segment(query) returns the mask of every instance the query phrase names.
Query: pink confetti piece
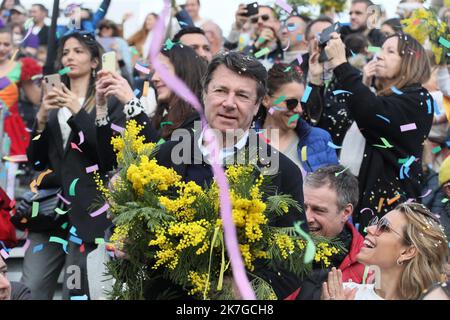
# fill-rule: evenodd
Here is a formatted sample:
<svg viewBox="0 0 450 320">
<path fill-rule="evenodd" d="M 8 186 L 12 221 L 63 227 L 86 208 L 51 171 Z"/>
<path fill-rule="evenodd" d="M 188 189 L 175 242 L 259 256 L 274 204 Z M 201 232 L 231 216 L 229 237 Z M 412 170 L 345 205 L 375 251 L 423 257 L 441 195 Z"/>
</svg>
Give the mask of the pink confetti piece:
<svg viewBox="0 0 450 320">
<path fill-rule="evenodd" d="M 90 214 L 91 218 L 92 216 L 93 218 L 98 216 L 102 214 L 108 210 L 110 206 L 108 205 L 110 204 L 105 203 L 101 208 L 91 213 Z"/>
<path fill-rule="evenodd" d="M 256 296 L 248 279 L 237 239 L 237 234 L 235 225 L 232 218 L 230 196 L 228 182 L 223 169 L 218 160 L 218 146 L 215 135 L 208 130 L 205 130 L 205 138 L 212 137 L 214 143 L 207 145 L 211 152 L 212 157 L 211 162 L 212 171 L 218 186 L 221 206 L 220 207 L 224 233 L 225 243 L 231 263 L 231 267 L 235 283 L 243 299 L 248 300 L 255 300 Z M 149 52 L 150 60 L 153 66 L 168 87 L 180 97 L 190 104 L 197 110 L 201 117 L 203 128 L 207 128 L 207 122 L 201 105 L 197 98 L 182 80 L 170 73 L 157 59 L 161 48 L 166 31 L 165 22 L 171 11 L 171 0 L 164 0 L 164 6 L 156 25 L 153 30 L 153 38 L 151 43 Z"/>
<path fill-rule="evenodd" d="M 298 54 L 296 58 L 298 61 L 298 62 L 300 66 L 303 62 L 303 58 L 301 54 Z"/>
<path fill-rule="evenodd" d="M 57 197 L 62 200 L 65 204 L 69 205 L 72 203 L 59 194 L 57 194 Z"/>
<path fill-rule="evenodd" d="M 74 144 L 76 143 L 71 142 L 71 148 L 74 149 L 75 149 L 82 153 L 82 150 L 77 146 L 79 145 Z"/>
<path fill-rule="evenodd" d="M 78 134 L 79 134 L 79 137 L 80 141 L 78 145 L 80 145 L 84 143 L 84 134 L 81 130 Z"/>
<path fill-rule="evenodd" d="M 271 107 L 268 112 L 269 112 L 270 115 L 273 115 L 275 111 L 276 110 L 272 107 Z"/>
<path fill-rule="evenodd" d="M 31 242 L 28 238 L 23 246 L 24 253 L 25 252 L 28 250 L 28 249 L 31 243 Z"/>
<path fill-rule="evenodd" d="M 19 44 L 21 44 L 28 39 L 28 38 L 31 34 L 33 30 L 33 29 L 34 28 L 30 27 L 27 32 L 23 39 L 17 42 Z"/>
<path fill-rule="evenodd" d="M 135 68 L 137 70 L 140 72 L 141 72 L 147 75 L 150 74 L 150 69 L 147 68 L 143 66 L 138 63 L 136 63 Z"/>
<path fill-rule="evenodd" d="M 289 49 L 290 45 L 290 39 L 288 39 L 288 43 L 286 47 L 287 48 L 283 48 L 282 51 L 287 51 Z"/>
<path fill-rule="evenodd" d="M 99 170 L 99 168 L 97 164 L 86 168 L 86 173 L 91 173 Z"/>
<path fill-rule="evenodd" d="M 1 248 L 0 253 L 5 260 L 9 258 L 9 254 L 3 249 L 2 250 Z"/>
<path fill-rule="evenodd" d="M 284 1 L 282 0 L 277 0 L 276 3 L 279 6 L 288 13 L 289 13 L 290 15 L 293 10 L 293 8 L 288 4 Z"/>
<path fill-rule="evenodd" d="M 113 123 L 112 125 L 111 123 L 111 129 L 117 132 L 122 133 L 125 131 L 125 128 L 119 126 Z"/>
<path fill-rule="evenodd" d="M 400 128 L 401 132 L 412 131 L 412 130 L 416 130 L 417 128 L 415 123 L 412 123 L 408 124 L 400 126 Z"/>
<path fill-rule="evenodd" d="M 372 209 L 368 208 L 365 208 L 361 210 L 360 213 L 362 213 L 366 211 L 370 211 L 373 217 L 375 215 Z"/>
<path fill-rule="evenodd" d="M 418 197 L 420 198 L 424 198 L 431 194 L 432 193 L 432 189 L 428 189 L 428 191 L 424 194 L 421 196 Z"/>
</svg>

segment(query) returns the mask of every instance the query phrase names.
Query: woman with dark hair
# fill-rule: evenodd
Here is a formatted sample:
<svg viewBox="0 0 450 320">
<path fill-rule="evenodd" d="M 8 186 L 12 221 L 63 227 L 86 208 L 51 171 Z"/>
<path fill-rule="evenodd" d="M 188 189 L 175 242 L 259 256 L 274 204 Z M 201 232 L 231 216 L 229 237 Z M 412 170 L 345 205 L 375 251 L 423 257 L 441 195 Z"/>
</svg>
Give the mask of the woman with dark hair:
<svg viewBox="0 0 450 320">
<path fill-rule="evenodd" d="M 364 230 L 371 217 L 370 212 L 377 213 L 382 216 L 395 207 L 397 202 L 420 197 L 423 188 L 422 155 L 424 141 L 427 137 L 431 127 L 433 116 L 433 99 L 426 89 L 421 86 L 430 78 L 430 63 L 425 51 L 418 41 L 406 34 L 396 34 L 387 38 L 374 60 L 368 63 L 364 69 L 364 77 L 361 77 L 360 72 L 348 64 L 345 52 L 345 46 L 340 39 L 338 34 L 334 33 L 325 50 L 334 73 L 338 80 L 340 90 L 333 93 L 346 101 L 349 111 L 355 122 L 348 131 L 344 139 L 340 158 L 341 164 L 345 166 L 358 177 L 360 193 L 357 210 L 355 210 L 354 221 L 360 224 L 360 230 Z M 310 68 L 318 77 L 323 69 L 317 60 L 320 53 L 316 50 L 311 60 Z M 368 87 L 374 82 L 376 94 Z"/>
<path fill-rule="evenodd" d="M 170 139 L 172 132 L 179 128 L 191 129 L 199 118 L 198 114 L 191 105 L 179 97 L 167 87 L 158 72 L 153 73 L 151 80 L 157 94 L 157 100 L 158 104 L 154 115 L 151 120 L 147 117 L 143 104 L 135 95 L 132 89 L 121 76 L 101 71 L 97 87 L 98 91 L 104 93 L 106 97 L 114 96 L 125 105 L 124 110 L 127 119 L 134 119 L 145 128 L 142 132 L 146 137 L 148 141 L 158 142 L 161 138 L 165 140 Z M 170 73 L 174 74 L 187 84 L 193 93 L 201 100 L 202 91 L 201 80 L 207 68 L 206 62 L 196 54 L 192 48 L 181 44 L 175 44 L 170 48 L 166 47 L 162 49 L 158 57 L 159 62 L 167 68 Z M 97 139 L 100 161 L 100 165 L 106 170 L 111 170 L 116 164 L 115 156 L 110 142 L 113 132 L 111 128 L 112 121 L 108 117 L 105 109 L 97 108 Z"/>
<path fill-rule="evenodd" d="M 270 143 L 284 154 L 300 168 L 303 173 L 314 171 L 321 167 L 339 163 L 335 151 L 327 145 L 332 142 L 329 133 L 322 129 L 313 127 L 301 118 L 303 110 L 300 100 L 304 93 L 305 87 L 303 76 L 293 69 L 289 69 L 287 64 L 275 64 L 270 70 L 268 74 L 268 93 L 264 98 L 259 113 L 259 119 L 255 122 L 256 129 L 264 129 L 264 135 L 271 137 L 271 130 L 278 130 L 279 136 L 277 141 L 270 141 Z"/>
<path fill-rule="evenodd" d="M 10 12 L 11 9 L 16 5 L 21 5 L 20 0 L 3 0 L 0 6 L 0 27 L 4 26 L 5 24 L 9 22 L 11 13 Z M 3 20 L 3 26 L 2 23 L 2 18 Z"/>
<path fill-rule="evenodd" d="M 402 32 L 402 26 L 399 18 L 392 18 L 382 22 L 380 30 L 386 38 L 396 33 L 401 32 Z"/>
<path fill-rule="evenodd" d="M 103 50 L 92 34 L 84 32 L 75 32 L 61 38 L 58 48 L 57 61 L 58 69 L 71 68 L 62 78 L 62 88 L 54 88 L 50 91 L 45 92 L 42 103 L 38 112 L 32 135 L 40 138 L 31 140 L 27 153 L 28 158 L 36 170 L 40 171 L 48 169 L 52 170 L 57 185 L 62 187 L 62 195 L 70 205 L 67 213 L 70 224 L 65 230 L 70 230 L 69 241 L 63 247 L 67 254 L 59 250 L 60 259 L 51 245 L 62 246 L 52 243 L 44 248 L 52 251 L 46 255 L 27 252 L 25 259 L 30 258 L 35 263 L 30 263 L 28 271 L 23 271 L 33 276 L 32 284 L 39 283 L 44 274 L 47 281 L 57 281 L 61 260 L 65 260 L 67 271 L 64 275 L 63 290 L 63 298 L 67 299 L 71 296 L 90 296 L 86 270 L 86 257 L 96 247 L 95 240 L 104 237 L 104 232 L 110 224 L 105 214 L 91 215 L 98 207 L 99 192 L 97 190 L 93 172 L 97 171 L 104 178 L 104 172 L 98 168 L 97 146 L 95 124 L 96 106 L 106 101 L 101 92 L 96 92 L 96 75 L 101 69 L 101 58 Z M 105 107 L 113 122 L 123 126 L 124 119 L 120 104 L 115 98 Z M 72 282 L 66 280 L 74 271 L 73 266 L 78 266 L 77 273 L 82 280 L 77 282 L 82 287 L 69 288 Z M 48 235 L 41 234 L 38 244 L 48 242 Z M 41 287 L 32 285 L 38 293 Z M 53 270 L 53 279 L 47 279 Z"/>
</svg>

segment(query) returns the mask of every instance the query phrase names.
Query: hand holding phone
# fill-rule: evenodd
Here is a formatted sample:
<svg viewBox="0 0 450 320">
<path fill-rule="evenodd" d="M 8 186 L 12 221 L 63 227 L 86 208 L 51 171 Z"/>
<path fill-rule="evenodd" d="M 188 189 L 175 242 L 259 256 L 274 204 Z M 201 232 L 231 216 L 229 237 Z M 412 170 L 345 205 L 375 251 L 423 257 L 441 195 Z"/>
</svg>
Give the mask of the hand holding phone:
<svg viewBox="0 0 450 320">
<path fill-rule="evenodd" d="M 112 73 L 116 72 L 116 53 L 113 51 L 103 54 L 102 59 L 102 70 L 104 70 L 108 71 Z"/>
<path fill-rule="evenodd" d="M 52 75 L 48 75 L 44 76 L 44 84 L 46 88 L 46 91 L 49 92 L 55 88 L 61 90 L 62 90 L 62 85 L 61 78 L 60 74 L 50 74 Z"/>
<path fill-rule="evenodd" d="M 259 13 L 259 7 L 258 2 L 254 2 L 252 3 L 251 3 L 246 6 L 247 14 L 245 16 L 249 17 Z"/>
</svg>

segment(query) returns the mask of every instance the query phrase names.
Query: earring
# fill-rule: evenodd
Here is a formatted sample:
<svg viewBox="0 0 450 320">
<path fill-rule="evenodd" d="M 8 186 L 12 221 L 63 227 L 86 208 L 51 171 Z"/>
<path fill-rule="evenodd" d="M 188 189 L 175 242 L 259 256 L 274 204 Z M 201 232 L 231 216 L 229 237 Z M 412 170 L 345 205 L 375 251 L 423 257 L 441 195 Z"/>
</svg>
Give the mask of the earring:
<svg viewBox="0 0 450 320">
<path fill-rule="evenodd" d="M 399 257 L 396 262 L 398 266 L 399 264 L 399 266 L 402 265 L 403 265 L 403 261 L 399 261 L 400 259 Z"/>
<path fill-rule="evenodd" d="M 95 78 L 96 78 L 96 70 L 94 69 L 92 69 L 92 77 Z"/>
</svg>

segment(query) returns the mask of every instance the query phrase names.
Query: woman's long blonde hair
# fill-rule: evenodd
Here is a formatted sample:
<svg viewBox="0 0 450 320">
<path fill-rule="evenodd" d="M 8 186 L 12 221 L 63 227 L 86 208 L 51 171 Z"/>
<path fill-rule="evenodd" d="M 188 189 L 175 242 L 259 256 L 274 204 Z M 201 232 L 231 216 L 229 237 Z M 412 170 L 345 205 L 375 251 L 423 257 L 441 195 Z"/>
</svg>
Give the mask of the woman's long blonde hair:
<svg viewBox="0 0 450 320">
<path fill-rule="evenodd" d="M 407 220 L 407 225 L 404 231 L 405 235 L 405 241 L 416 248 L 417 254 L 411 259 L 404 262 L 405 268 L 402 274 L 399 284 L 399 290 L 402 299 L 415 300 L 419 298 L 423 292 L 436 282 L 443 281 L 445 276 L 445 267 L 447 263 L 448 255 L 448 241 L 442 227 L 434 216 L 425 206 L 415 203 L 405 203 L 397 206 L 395 210 L 403 213 Z"/>
<path fill-rule="evenodd" d="M 388 37 L 386 40 L 393 37 L 398 37 L 398 45 L 397 49 L 401 59 L 399 72 L 395 79 L 391 80 L 386 83 L 380 80 L 377 81 L 378 95 L 385 96 L 393 94 L 392 87 L 394 86 L 400 90 L 404 87 L 412 85 L 420 85 L 426 83 L 430 77 L 431 73 L 430 62 L 426 52 L 422 45 L 414 38 L 408 34 L 398 33 Z"/>
</svg>

